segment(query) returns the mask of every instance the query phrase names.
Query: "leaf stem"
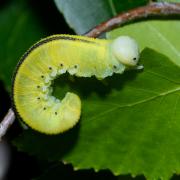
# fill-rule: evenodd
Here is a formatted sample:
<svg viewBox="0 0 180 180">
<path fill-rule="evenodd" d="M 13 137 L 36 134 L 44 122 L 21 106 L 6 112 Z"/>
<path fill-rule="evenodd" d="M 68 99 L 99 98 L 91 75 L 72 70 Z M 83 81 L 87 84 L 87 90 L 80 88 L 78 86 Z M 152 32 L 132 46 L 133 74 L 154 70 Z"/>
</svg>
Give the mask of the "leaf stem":
<svg viewBox="0 0 180 180">
<path fill-rule="evenodd" d="M 11 109 L 13 108 L 10 108 L 2 121 L 1 120 L 0 127 L 0 142 L 2 138 L 6 133 L 8 129 L 13 123 L 15 119 L 15 114 L 13 110 Z"/>
<path fill-rule="evenodd" d="M 163 16 L 180 15 L 180 3 L 172 3 L 162 2 L 158 2 L 156 3 L 152 2 L 148 4 L 148 5 L 136 8 L 120 14 L 98 25 L 85 34 L 83 35 L 90 37 L 97 37 L 103 33 L 113 29 L 117 27 L 117 26 L 121 26 L 129 22 L 136 20 L 144 19 L 144 18 L 156 16 Z"/>
</svg>

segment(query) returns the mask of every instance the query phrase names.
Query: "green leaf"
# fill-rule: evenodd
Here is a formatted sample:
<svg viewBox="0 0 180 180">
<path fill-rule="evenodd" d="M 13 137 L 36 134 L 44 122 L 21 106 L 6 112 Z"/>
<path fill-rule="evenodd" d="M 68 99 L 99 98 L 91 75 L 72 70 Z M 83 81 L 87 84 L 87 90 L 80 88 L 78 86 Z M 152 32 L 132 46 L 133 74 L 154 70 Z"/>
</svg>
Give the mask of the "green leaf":
<svg viewBox="0 0 180 180">
<path fill-rule="evenodd" d="M 72 29 L 74 29 L 77 34 L 83 34 L 95 26 L 104 21 L 114 16 L 123 11 L 146 4 L 149 0 L 130 0 L 126 1 L 122 0 L 95 0 L 97 1 L 91 0 L 54 0 L 60 12 L 62 12 L 67 22 Z"/>
<path fill-rule="evenodd" d="M 107 37 L 111 39 L 116 37 L 120 35 L 128 35 L 136 39 L 138 42 L 140 46 L 141 50 L 147 47 L 151 48 L 169 57 L 170 60 L 179 65 L 180 65 L 180 45 L 179 41 L 178 34 L 180 30 L 180 21 L 176 20 L 157 21 L 156 19 L 156 21 L 152 21 L 140 22 L 128 25 L 123 27 L 107 33 Z"/>
<path fill-rule="evenodd" d="M 1 9 L 0 16 L 0 40 L 1 44 L 0 49 L 0 57 L 1 61 L 0 70 L 0 78 L 4 83 L 7 89 L 9 90 L 11 85 L 12 75 L 16 65 L 22 55 L 31 45 L 41 38 L 46 35 L 45 31 L 30 8 L 29 8 L 25 2 L 16 0 L 17 1 L 12 1 L 11 4 L 7 4 Z"/>
<path fill-rule="evenodd" d="M 175 64 L 167 57 L 150 49 L 145 49 L 141 54 L 141 63 L 145 66 L 142 72 L 136 70 L 127 72 L 122 75 L 114 75 L 106 80 L 104 83 L 92 78 L 75 78 L 75 80 L 66 82 L 63 78 L 56 81 L 55 91 L 55 95 L 59 96 L 65 91 L 70 89 L 80 95 L 82 102 L 82 114 L 80 122 L 76 127 L 66 133 L 55 136 L 49 136 L 40 134 L 31 130 L 24 131 L 22 135 L 14 141 L 19 149 L 46 159 L 59 160 L 73 164 L 74 168 L 79 169 L 84 169 L 93 168 L 97 171 L 101 169 L 110 169 L 115 175 L 130 174 L 134 176 L 142 174 L 149 180 L 161 179 L 165 180 L 170 178 L 175 173 L 180 173 L 180 113 L 179 109 L 180 105 L 180 67 Z"/>
</svg>

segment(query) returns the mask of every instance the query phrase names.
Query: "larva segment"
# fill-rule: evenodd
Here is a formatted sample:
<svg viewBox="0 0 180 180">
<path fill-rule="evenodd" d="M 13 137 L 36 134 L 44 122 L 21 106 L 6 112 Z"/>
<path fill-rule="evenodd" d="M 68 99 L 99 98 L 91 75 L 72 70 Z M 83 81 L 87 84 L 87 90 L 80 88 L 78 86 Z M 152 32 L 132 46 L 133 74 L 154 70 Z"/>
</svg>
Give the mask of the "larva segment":
<svg viewBox="0 0 180 180">
<path fill-rule="evenodd" d="M 111 41 L 94 39 L 85 37 L 68 35 L 55 35 L 42 40 L 27 51 L 19 64 L 14 77 L 13 88 L 13 102 L 15 110 L 26 124 L 38 131 L 48 134 L 55 134 L 63 132 L 73 127 L 79 120 L 81 112 L 81 102 L 79 97 L 73 93 L 67 92 L 64 98 L 60 100 L 52 96 L 52 90 L 51 83 L 56 77 L 67 72 L 69 74 L 81 77 L 88 77 L 95 76 L 99 79 L 102 79 L 115 73 L 123 73 L 126 67 L 115 57 L 112 51 Z"/>
</svg>

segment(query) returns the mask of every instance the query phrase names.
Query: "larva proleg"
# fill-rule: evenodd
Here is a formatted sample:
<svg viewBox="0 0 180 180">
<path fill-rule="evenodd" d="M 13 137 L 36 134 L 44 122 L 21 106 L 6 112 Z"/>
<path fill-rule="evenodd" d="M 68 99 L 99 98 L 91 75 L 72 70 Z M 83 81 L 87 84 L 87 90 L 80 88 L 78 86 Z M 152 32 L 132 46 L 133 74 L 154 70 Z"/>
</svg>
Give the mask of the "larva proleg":
<svg viewBox="0 0 180 180">
<path fill-rule="evenodd" d="M 17 67 L 14 75 L 12 91 L 12 97 L 14 109 L 15 111 L 28 126 L 40 132 L 48 134 L 56 134 L 61 133 L 73 127 L 79 120 L 81 112 L 81 102 L 79 96 L 71 92 L 67 92 L 63 99 L 58 99 L 51 94 L 53 90 L 51 86 L 53 80 L 64 73 L 80 77 L 89 77 L 94 76 L 99 79 L 103 79 L 108 76 L 110 76 L 114 73 L 123 73 L 126 68 L 134 66 L 136 69 L 139 57 L 139 52 L 137 44 L 134 40 L 126 36 L 122 36 L 114 40 L 104 40 L 72 35 L 54 35 L 40 41 L 30 48 L 22 57 Z"/>
</svg>

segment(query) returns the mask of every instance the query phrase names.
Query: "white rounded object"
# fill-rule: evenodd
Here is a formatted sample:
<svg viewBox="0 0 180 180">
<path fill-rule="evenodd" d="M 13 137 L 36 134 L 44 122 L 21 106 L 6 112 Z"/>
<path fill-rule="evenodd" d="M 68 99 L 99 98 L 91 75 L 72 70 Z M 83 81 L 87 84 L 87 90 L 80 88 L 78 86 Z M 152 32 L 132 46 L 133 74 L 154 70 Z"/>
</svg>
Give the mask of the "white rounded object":
<svg viewBox="0 0 180 180">
<path fill-rule="evenodd" d="M 139 49 L 138 45 L 135 40 L 131 38 L 128 36 L 120 36 L 112 42 L 112 52 L 114 55 L 120 62 L 121 63 L 127 66 L 136 66 L 138 62 L 139 58 Z"/>
</svg>

